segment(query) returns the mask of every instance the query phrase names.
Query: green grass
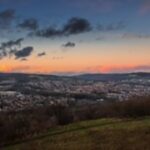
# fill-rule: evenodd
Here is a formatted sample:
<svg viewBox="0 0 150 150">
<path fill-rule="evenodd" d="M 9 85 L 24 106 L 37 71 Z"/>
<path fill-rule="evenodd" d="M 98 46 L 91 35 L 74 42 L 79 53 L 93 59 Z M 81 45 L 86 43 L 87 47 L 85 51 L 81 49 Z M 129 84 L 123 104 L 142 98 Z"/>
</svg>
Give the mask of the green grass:
<svg viewBox="0 0 150 150">
<path fill-rule="evenodd" d="M 49 131 L 46 135 L 42 135 L 37 137 L 33 137 L 32 139 L 20 142 L 20 143 L 3 148 L 2 150 L 150 150 L 150 118 L 146 117 L 148 118 L 138 119 L 102 119 L 90 121 L 86 121 L 65 126 L 49 130 Z"/>
</svg>

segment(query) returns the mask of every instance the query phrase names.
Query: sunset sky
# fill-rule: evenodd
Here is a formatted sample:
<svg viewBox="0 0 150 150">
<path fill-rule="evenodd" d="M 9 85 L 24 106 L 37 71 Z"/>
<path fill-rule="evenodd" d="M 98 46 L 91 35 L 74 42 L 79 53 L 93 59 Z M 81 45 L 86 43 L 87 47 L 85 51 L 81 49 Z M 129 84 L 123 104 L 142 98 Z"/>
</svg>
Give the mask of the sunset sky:
<svg viewBox="0 0 150 150">
<path fill-rule="evenodd" d="M 56 74 L 101 73 L 113 73 L 136 72 L 150 72 L 150 0 L 0 0 L 0 72 L 13 72 L 36 73 Z"/>
</svg>

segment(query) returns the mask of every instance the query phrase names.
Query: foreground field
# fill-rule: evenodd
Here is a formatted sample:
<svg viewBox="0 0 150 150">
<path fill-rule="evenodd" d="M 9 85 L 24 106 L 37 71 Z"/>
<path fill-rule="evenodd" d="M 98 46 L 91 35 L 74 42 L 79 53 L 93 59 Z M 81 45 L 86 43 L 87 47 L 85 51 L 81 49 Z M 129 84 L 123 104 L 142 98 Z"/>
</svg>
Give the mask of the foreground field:
<svg viewBox="0 0 150 150">
<path fill-rule="evenodd" d="M 19 143 L 5 147 L 3 150 L 150 150 L 150 118 L 146 117 L 147 118 L 139 119 L 122 119 L 124 120 L 118 119 L 104 119 L 89 121 L 82 122 L 65 126 L 62 127 L 58 127 L 57 129 L 50 130 L 47 134 L 48 135 L 42 135 L 38 137 L 33 138 L 29 140 L 23 141 Z"/>
</svg>

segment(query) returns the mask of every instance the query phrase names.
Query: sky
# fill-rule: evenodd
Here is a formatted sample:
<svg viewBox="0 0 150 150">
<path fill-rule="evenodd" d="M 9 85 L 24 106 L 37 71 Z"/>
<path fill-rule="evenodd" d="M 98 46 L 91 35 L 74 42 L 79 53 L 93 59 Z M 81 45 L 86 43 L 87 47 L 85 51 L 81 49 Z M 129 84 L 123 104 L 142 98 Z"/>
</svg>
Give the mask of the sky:
<svg viewBox="0 0 150 150">
<path fill-rule="evenodd" d="M 71 74 L 90 73 L 115 73 L 138 72 L 150 72 L 150 0 L 41 0 L 0 0 L 0 72 L 21 73 L 31 73 L 54 74 L 63 74 L 67 75 Z"/>
</svg>

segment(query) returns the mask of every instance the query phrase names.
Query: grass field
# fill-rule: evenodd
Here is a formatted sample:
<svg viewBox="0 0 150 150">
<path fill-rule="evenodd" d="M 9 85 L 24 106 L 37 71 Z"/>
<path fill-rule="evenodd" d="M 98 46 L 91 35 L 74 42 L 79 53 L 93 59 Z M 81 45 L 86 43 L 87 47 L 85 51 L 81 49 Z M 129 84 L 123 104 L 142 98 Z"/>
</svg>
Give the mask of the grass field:
<svg viewBox="0 0 150 150">
<path fill-rule="evenodd" d="M 103 119 L 88 121 L 67 125 L 68 126 L 59 127 L 50 130 L 47 134 L 36 137 L 34 137 L 31 139 L 24 141 L 20 141 L 14 145 L 10 145 L 6 147 L 2 148 L 2 150 L 150 150 L 150 120 L 149 116 L 141 119 Z"/>
</svg>

